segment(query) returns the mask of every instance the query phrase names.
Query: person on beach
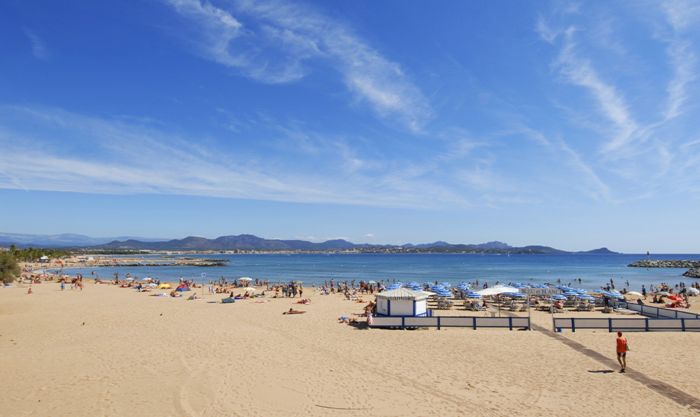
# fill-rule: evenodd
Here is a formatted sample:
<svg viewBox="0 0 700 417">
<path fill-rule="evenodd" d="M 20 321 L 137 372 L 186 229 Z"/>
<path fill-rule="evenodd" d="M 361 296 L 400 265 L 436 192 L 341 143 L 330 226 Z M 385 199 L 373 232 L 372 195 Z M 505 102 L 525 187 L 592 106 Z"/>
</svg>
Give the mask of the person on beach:
<svg viewBox="0 0 700 417">
<path fill-rule="evenodd" d="M 617 332 L 616 347 L 617 359 L 621 367 L 619 373 L 624 373 L 626 369 L 626 353 L 630 350 L 628 342 L 625 336 L 623 336 L 622 332 Z"/>
</svg>

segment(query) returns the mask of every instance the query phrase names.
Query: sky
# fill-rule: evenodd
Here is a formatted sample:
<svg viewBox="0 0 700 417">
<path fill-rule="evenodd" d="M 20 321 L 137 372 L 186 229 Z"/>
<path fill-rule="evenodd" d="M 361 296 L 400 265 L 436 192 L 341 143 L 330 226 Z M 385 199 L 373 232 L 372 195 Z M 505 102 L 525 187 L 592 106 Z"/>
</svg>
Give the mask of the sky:
<svg viewBox="0 0 700 417">
<path fill-rule="evenodd" d="M 5 0 L 0 5 L 0 232 L 49 234 L 70 232 L 96 236 L 133 236 L 171 238 L 249 233 L 269 238 L 321 240 L 336 238 L 373 243 L 433 242 L 472 243 L 499 240 L 513 245 L 544 244 L 567 250 L 585 250 L 604 246 L 623 252 L 699 253 L 700 223 L 700 1 L 523 2 L 519 1 L 297 1 L 205 0 L 65 1 Z"/>
</svg>

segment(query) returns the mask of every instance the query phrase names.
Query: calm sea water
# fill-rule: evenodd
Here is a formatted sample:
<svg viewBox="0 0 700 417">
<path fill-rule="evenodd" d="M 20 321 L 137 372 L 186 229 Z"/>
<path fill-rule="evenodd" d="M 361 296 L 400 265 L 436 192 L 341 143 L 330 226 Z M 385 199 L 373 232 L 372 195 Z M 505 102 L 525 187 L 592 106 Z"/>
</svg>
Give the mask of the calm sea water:
<svg viewBox="0 0 700 417">
<path fill-rule="evenodd" d="M 681 276 L 685 269 L 648 269 L 627 267 L 628 263 L 645 258 L 645 255 L 510 255 L 420 254 L 386 255 L 382 254 L 324 255 L 304 255 L 205 255 L 200 257 L 225 259 L 230 262 L 224 267 L 133 267 L 81 269 L 65 269 L 68 274 L 80 272 L 88 278 L 92 270 L 101 278 L 111 278 L 116 271 L 123 277 L 127 272 L 141 278 L 149 276 L 163 280 L 175 280 L 183 278 L 206 282 L 224 277 L 230 280 L 241 276 L 278 281 L 301 280 L 307 285 L 321 283 L 326 280 L 387 280 L 429 282 L 437 281 L 441 282 L 488 281 L 491 285 L 496 282 L 553 283 L 560 279 L 563 284 L 582 278 L 582 283 L 575 286 L 592 289 L 599 287 L 613 278 L 618 289 L 624 287 L 625 280 L 630 282 L 630 289 L 638 289 L 644 284 L 690 282 L 694 280 Z M 700 260 L 700 255 L 670 255 L 653 255 L 653 259 L 685 259 Z"/>
</svg>

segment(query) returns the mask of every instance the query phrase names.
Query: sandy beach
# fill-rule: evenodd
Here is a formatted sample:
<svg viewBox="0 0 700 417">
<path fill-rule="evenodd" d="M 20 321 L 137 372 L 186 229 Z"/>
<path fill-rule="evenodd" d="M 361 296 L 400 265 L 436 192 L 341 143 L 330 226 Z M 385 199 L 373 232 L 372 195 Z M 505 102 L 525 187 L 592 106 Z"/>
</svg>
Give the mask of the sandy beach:
<svg viewBox="0 0 700 417">
<path fill-rule="evenodd" d="M 57 283 L 41 283 L 30 296 L 22 287 L 0 289 L 0 361 L 5 383 L 0 416 L 219 416 L 336 415 L 340 416 L 467 415 L 496 416 L 535 415 L 631 415 L 635 409 L 653 416 L 688 416 L 695 412 L 628 376 L 637 371 L 699 398 L 700 363 L 695 356 L 700 333 L 629 333 L 632 350 L 629 361 L 630 374 L 623 375 L 540 331 L 477 330 L 457 329 L 402 331 L 363 329 L 337 323 L 338 316 L 361 312 L 363 304 L 344 300 L 338 295 L 310 295 L 311 305 L 293 305 L 291 299 L 247 300 L 228 305 L 212 303 L 222 296 L 205 294 L 201 300 L 188 301 L 183 298 L 155 297 L 110 285 L 85 284 L 85 290 L 61 290 Z M 564 337 L 613 359 L 614 336 L 605 332 L 564 333 Z M 534 323 L 551 328 L 551 315 L 535 314 Z M 281 313 L 293 306 L 308 313 L 291 317 Z"/>
</svg>

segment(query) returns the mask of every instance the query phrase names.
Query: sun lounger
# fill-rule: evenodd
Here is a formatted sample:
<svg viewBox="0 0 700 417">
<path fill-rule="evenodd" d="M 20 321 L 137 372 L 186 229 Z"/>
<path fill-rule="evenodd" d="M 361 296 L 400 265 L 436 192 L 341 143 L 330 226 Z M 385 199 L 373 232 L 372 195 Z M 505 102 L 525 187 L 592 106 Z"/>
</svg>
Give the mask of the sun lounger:
<svg viewBox="0 0 700 417">
<path fill-rule="evenodd" d="M 630 315 L 634 315 L 638 314 L 638 312 L 624 308 L 617 308 L 619 309 L 614 309 L 614 312 L 621 314 Z"/>
<path fill-rule="evenodd" d="M 543 303 L 541 302 L 537 304 L 536 310 L 541 311 L 548 311 L 551 309 L 552 305 L 551 303 Z"/>
</svg>

